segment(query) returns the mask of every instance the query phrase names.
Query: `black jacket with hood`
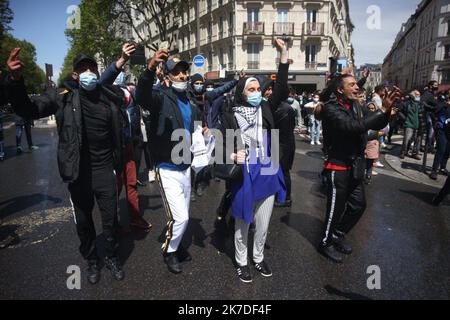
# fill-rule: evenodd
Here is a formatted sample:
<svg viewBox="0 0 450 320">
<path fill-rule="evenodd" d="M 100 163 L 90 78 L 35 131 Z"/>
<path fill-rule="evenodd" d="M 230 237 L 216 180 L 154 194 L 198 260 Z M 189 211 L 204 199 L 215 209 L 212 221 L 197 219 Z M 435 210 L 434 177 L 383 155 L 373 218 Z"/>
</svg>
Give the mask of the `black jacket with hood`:
<svg viewBox="0 0 450 320">
<path fill-rule="evenodd" d="M 137 103 L 143 108 L 150 112 L 150 129 L 148 133 L 149 139 L 150 153 L 155 164 L 166 163 L 173 163 L 171 157 L 173 148 L 181 141 L 172 141 L 172 133 L 178 129 L 187 129 L 190 133 L 194 133 L 194 122 L 198 121 L 202 123 L 202 115 L 197 105 L 194 97 L 187 91 L 187 97 L 190 103 L 192 114 L 192 119 L 190 128 L 185 128 L 182 114 L 179 107 L 176 94 L 172 88 L 161 87 L 159 90 L 154 90 L 153 86 L 156 76 L 155 72 L 148 69 L 141 75 L 137 88 L 136 95 Z"/>
<path fill-rule="evenodd" d="M 78 179 L 80 172 L 80 155 L 83 144 L 83 140 L 82 136 L 83 130 L 82 111 L 79 94 L 79 89 L 71 85 L 66 85 L 65 88 L 50 89 L 45 93 L 39 96 L 28 97 L 23 78 L 18 81 L 7 80 L 7 87 L 9 94 L 9 98 L 16 113 L 23 118 L 36 119 L 47 117 L 51 115 L 55 115 L 58 129 L 59 138 L 57 156 L 60 175 L 64 182 L 69 183 L 73 183 Z M 113 142 L 114 148 L 113 152 L 114 168 L 118 174 L 122 172 L 123 166 L 122 156 L 123 150 L 123 145 L 122 132 L 126 123 L 123 119 L 126 119 L 121 107 L 124 102 L 123 92 L 118 87 L 105 85 L 99 85 L 99 90 L 101 90 L 108 101 L 111 108 L 112 122 Z"/>
</svg>

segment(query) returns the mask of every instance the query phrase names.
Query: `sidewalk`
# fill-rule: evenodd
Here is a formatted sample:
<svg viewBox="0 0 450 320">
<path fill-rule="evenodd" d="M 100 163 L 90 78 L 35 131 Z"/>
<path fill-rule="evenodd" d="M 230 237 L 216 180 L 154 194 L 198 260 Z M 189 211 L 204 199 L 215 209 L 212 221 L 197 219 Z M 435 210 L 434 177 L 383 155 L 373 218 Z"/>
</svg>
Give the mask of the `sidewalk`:
<svg viewBox="0 0 450 320">
<path fill-rule="evenodd" d="M 435 187 L 440 189 L 444 184 L 447 177 L 442 175 L 438 175 L 438 181 L 431 180 L 428 175 L 431 171 L 431 169 L 434 159 L 434 154 L 428 154 L 427 159 L 427 174 L 423 174 L 422 170 L 423 160 L 417 160 L 407 157 L 402 160 L 399 158 L 401 151 L 403 137 L 399 135 L 394 135 L 392 139 L 393 145 L 391 145 L 392 149 L 390 150 L 385 149 L 381 152 L 385 155 L 385 162 L 394 170 L 400 174 L 418 183 L 419 183 Z M 419 154 L 423 158 L 423 154 Z"/>
</svg>

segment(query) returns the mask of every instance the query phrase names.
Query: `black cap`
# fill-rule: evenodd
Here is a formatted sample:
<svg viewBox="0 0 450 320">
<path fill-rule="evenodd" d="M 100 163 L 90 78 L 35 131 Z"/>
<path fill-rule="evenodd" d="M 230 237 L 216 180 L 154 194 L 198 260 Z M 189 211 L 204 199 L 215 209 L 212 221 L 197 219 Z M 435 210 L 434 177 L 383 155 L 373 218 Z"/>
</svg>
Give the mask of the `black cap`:
<svg viewBox="0 0 450 320">
<path fill-rule="evenodd" d="M 96 60 L 91 57 L 84 54 L 79 54 L 73 61 L 73 70 L 76 70 L 80 63 L 83 62 L 88 62 L 94 64 L 97 68 L 98 66 Z"/>
<path fill-rule="evenodd" d="M 170 72 L 174 70 L 176 66 L 180 65 L 181 64 L 185 69 L 187 72 L 190 68 L 190 64 L 187 62 L 180 59 L 176 57 L 172 58 L 171 58 L 166 62 L 165 67 L 166 72 Z"/>
<path fill-rule="evenodd" d="M 191 83 L 195 83 L 196 81 L 200 81 L 204 82 L 204 79 L 202 75 L 197 73 L 195 74 L 194 75 L 190 77 Z"/>
</svg>

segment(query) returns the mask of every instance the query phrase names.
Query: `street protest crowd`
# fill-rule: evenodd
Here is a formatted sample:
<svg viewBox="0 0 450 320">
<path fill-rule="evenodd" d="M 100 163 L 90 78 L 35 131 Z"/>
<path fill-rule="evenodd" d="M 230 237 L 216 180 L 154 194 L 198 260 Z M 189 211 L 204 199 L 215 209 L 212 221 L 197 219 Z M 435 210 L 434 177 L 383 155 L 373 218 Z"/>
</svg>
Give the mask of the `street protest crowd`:
<svg viewBox="0 0 450 320">
<path fill-rule="evenodd" d="M 218 84 L 198 74 L 190 74 L 190 64 L 162 49 L 156 51 L 136 84 L 129 81 L 122 70 L 136 49 L 134 44 L 124 44 L 121 57 L 100 75 L 96 59 L 82 54 L 73 60 L 73 74 L 58 88 L 53 88 L 41 95 L 29 96 L 22 74 L 24 67 L 20 59 L 20 47 L 13 50 L 7 63 L 9 73 L 1 78 L 1 106 L 9 103 L 17 118 L 17 153 L 22 152 L 21 137 L 25 129 L 30 150 L 37 150 L 31 139 L 31 125 L 34 120 L 54 115 L 58 126 L 59 141 L 57 154 L 60 177 L 67 184 L 73 208 L 81 255 L 88 263 L 88 282 L 95 285 L 100 279 L 100 260 L 96 246 L 97 235 L 92 216 L 95 201 L 100 209 L 106 251 L 105 264 L 116 280 L 124 280 L 125 274 L 116 252 L 119 235 L 131 231 L 118 225 L 118 195 L 125 189 L 131 227 L 148 230 L 153 226 L 142 217 L 137 188 L 150 183 L 158 183 L 167 216 L 166 237 L 162 247 L 163 260 L 171 273 L 182 273 L 182 262 L 191 261 L 192 257 L 181 241 L 188 225 L 191 202 L 199 200 L 212 179 L 225 180 L 226 189 L 217 208 L 216 226 L 233 226 L 236 274 L 245 283 L 252 282 L 251 265 L 264 277 L 272 277 L 272 270 L 264 254 L 266 240 L 274 207 L 290 207 L 295 199 L 290 176 L 296 149 L 296 135 L 300 135 L 323 150 L 323 170 L 320 174 L 328 197 L 321 240 L 317 245 L 318 252 L 334 263 L 343 263 L 343 255 L 352 254 L 352 248 L 345 238 L 357 225 L 366 208 L 365 187 L 370 185 L 378 167 L 383 167 L 380 154 L 391 143 L 394 134 L 403 133 L 401 156 L 421 160 L 421 152 L 435 155 L 429 179 L 437 180 L 438 175 L 449 176 L 442 190 L 433 200 L 433 205 L 440 205 L 450 192 L 450 177 L 446 167 L 450 153 L 450 92 L 440 92 L 437 82 L 431 81 L 427 87 L 404 93 L 400 88 L 379 84 L 372 93 L 363 88 L 370 71 L 365 72 L 362 79 L 356 79 L 350 68 L 330 76 L 326 89 L 320 92 L 296 92 L 288 83 L 289 68 L 287 44 L 278 38 L 273 44 L 279 54 L 280 62 L 275 80 L 249 75 L 242 71 L 230 82 Z M 5 159 L 4 136 L 0 117 L 0 160 Z M 145 160 L 145 179 L 139 179 L 143 153 Z M 253 244 L 249 244 L 249 229 L 254 229 Z M 248 257 L 248 245 L 253 245 L 251 262 Z"/>
</svg>

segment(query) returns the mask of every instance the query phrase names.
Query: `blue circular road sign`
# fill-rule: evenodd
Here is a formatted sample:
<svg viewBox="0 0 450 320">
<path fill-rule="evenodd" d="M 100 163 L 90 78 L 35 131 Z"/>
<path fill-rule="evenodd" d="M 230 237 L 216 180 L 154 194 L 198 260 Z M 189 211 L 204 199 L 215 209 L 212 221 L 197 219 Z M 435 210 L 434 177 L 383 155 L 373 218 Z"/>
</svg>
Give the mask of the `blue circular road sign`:
<svg viewBox="0 0 450 320">
<path fill-rule="evenodd" d="M 196 67 L 200 67 L 199 68 L 204 66 L 205 64 L 205 57 L 201 56 L 202 55 L 198 55 L 193 58 L 193 62 Z"/>
</svg>

